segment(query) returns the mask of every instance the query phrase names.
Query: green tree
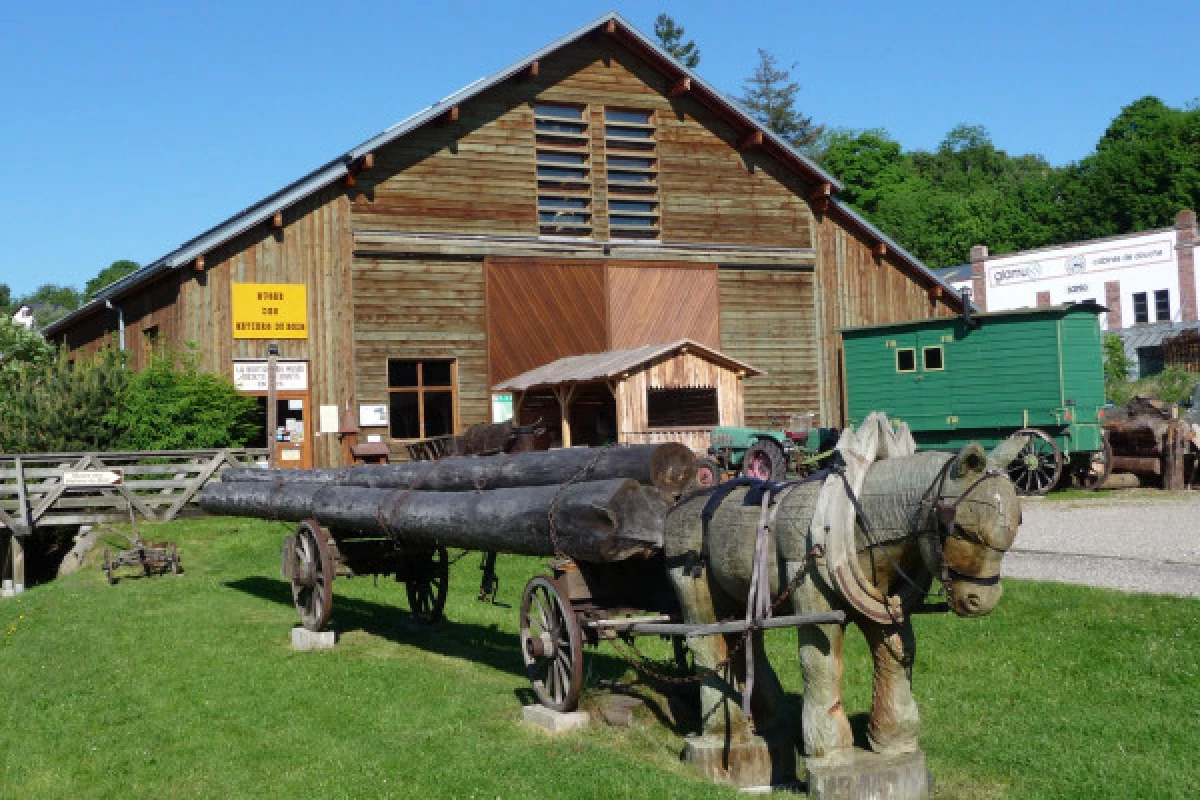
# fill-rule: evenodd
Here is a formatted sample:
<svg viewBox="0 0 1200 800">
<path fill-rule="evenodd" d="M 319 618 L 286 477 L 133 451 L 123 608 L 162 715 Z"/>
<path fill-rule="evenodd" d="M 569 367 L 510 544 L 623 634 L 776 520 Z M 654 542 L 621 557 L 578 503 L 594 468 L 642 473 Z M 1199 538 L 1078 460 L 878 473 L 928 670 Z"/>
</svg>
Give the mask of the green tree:
<svg viewBox="0 0 1200 800">
<path fill-rule="evenodd" d="M 119 405 L 110 415 L 120 433 L 116 441 L 118 448 L 128 450 L 209 448 L 243 446 L 260 432 L 256 399 L 240 394 L 225 376 L 200 372 L 198 353 L 191 351 L 183 353 L 158 353 L 153 355 L 149 365 L 131 378 Z"/>
<path fill-rule="evenodd" d="M 87 282 L 83 293 L 86 298 L 94 296 L 97 292 L 127 275 L 140 269 L 140 264 L 130 260 L 117 260 L 102 270 L 93 278 Z"/>
<path fill-rule="evenodd" d="M 655 20 L 654 31 L 655 35 L 662 47 L 678 61 L 687 68 L 694 68 L 700 63 L 700 52 L 694 41 L 690 39 L 685 42 L 683 38 L 685 33 L 684 28 L 678 25 L 670 15 L 661 12 Z"/>
<path fill-rule="evenodd" d="M 0 376 L 13 374 L 25 365 L 34 364 L 46 365 L 52 361 L 55 355 L 54 350 L 39 333 L 25 329 L 22 325 L 12 322 L 8 315 L 0 317 Z"/>
<path fill-rule="evenodd" d="M 824 126 L 814 124 L 811 117 L 803 115 L 796 107 L 796 101 L 801 85 L 792 81 L 789 70 L 782 68 L 774 56 L 764 49 L 759 49 L 759 62 L 750 78 L 744 82 L 740 101 L 760 122 L 797 148 L 808 149 L 818 141 L 824 132 Z"/>
<path fill-rule="evenodd" d="M 21 302 L 28 304 L 33 310 L 37 325 L 43 327 L 50 324 L 77 309 L 81 304 L 82 298 L 79 292 L 72 287 L 53 284 L 43 284 L 32 293 L 21 298 Z"/>
<path fill-rule="evenodd" d="M 10 287 L 6 284 L 0 283 L 0 312 L 9 317 L 15 310 Z"/>
<path fill-rule="evenodd" d="M 1135 389 L 1129 374 L 1135 365 L 1134 361 L 1126 354 L 1122 338 L 1116 334 L 1106 334 L 1102 344 L 1105 390 L 1108 400 L 1118 405 L 1126 404 L 1133 396 Z"/>
</svg>

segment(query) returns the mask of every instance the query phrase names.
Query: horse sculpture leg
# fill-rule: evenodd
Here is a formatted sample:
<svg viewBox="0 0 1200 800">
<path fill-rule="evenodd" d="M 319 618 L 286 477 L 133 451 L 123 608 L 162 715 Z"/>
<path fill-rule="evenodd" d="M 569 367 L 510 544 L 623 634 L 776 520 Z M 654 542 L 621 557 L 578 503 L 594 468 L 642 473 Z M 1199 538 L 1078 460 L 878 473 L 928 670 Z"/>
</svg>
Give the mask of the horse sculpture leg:
<svg viewBox="0 0 1200 800">
<path fill-rule="evenodd" d="M 709 673 L 700 682 L 700 709 L 702 729 L 705 734 L 732 738 L 748 734 L 748 725 L 738 706 L 731 682 L 733 678 L 731 665 L 727 663 L 729 648 L 724 636 L 718 635 L 689 638 L 689 647 L 693 652 L 696 671 Z M 669 570 L 670 579 L 681 605 L 685 622 L 693 625 L 717 622 L 717 613 L 712 593 L 705 572 L 694 578 L 687 575 L 683 566 Z"/>
<path fill-rule="evenodd" d="M 919 712 L 912 693 L 911 669 L 915 653 L 915 638 L 910 620 L 906 620 L 899 625 L 886 626 L 871 622 L 861 622 L 860 626 L 871 650 L 874 665 L 873 686 L 873 699 L 867 735 L 871 749 L 883 755 L 916 751 L 919 726 Z"/>
<path fill-rule="evenodd" d="M 844 628 L 841 624 L 806 625 L 798 629 L 799 655 L 805 682 L 802 713 L 802 732 L 805 756 L 824 757 L 853 746 L 853 736 L 841 698 Z M 800 580 L 793 593 L 794 613 L 806 613 L 833 610 L 826 591 L 809 575 Z M 789 564 L 789 571 L 803 567 Z"/>
</svg>

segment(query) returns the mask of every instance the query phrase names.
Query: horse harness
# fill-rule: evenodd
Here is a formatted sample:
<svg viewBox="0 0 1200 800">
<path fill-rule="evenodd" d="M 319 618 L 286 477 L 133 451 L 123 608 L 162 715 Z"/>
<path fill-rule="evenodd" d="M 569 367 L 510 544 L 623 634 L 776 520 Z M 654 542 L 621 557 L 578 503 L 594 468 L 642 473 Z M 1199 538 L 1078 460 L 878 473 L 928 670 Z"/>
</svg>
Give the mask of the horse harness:
<svg viewBox="0 0 1200 800">
<path fill-rule="evenodd" d="M 989 468 L 963 490 L 953 502 L 948 503 L 942 493 L 951 468 L 958 460 L 952 457 L 942 469 L 935 484 L 938 488 L 937 494 L 929 507 L 937 522 L 937 548 L 943 588 L 948 587 L 951 581 L 968 583 L 980 586 L 993 586 L 999 583 L 1001 578 L 999 571 L 989 576 L 972 576 L 954 570 L 949 564 L 945 555 L 945 543 L 950 538 L 966 539 L 956 532 L 956 525 L 958 506 L 978 487 L 988 478 L 1007 477 L 1006 473 L 1000 470 Z"/>
</svg>

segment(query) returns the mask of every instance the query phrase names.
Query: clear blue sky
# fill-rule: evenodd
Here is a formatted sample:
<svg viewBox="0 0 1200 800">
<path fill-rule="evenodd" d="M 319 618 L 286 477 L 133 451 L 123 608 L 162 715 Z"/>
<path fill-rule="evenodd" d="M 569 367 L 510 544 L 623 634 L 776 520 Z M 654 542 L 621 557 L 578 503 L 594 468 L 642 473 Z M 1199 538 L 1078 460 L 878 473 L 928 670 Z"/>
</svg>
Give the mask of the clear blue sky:
<svg viewBox="0 0 1200 800">
<path fill-rule="evenodd" d="M 0 5 L 0 280 L 20 295 L 47 281 L 80 287 L 107 264 L 123 257 L 146 263 L 411 113 L 613 9 L 649 34 L 659 11 L 671 13 L 701 48 L 700 74 L 728 92 L 738 93 L 762 46 L 795 69 L 802 110 L 830 127 L 884 127 L 907 148 L 934 148 L 950 128 L 962 122 L 985 125 L 996 144 L 1012 153 L 1039 152 L 1058 165 L 1086 156 L 1119 108 L 1149 93 L 1178 108 L 1200 96 L 1200 2 L 1185 0 L 1150 2 L 889 2 L 725 1 L 389 2 L 74 2 L 8 0 Z"/>
</svg>

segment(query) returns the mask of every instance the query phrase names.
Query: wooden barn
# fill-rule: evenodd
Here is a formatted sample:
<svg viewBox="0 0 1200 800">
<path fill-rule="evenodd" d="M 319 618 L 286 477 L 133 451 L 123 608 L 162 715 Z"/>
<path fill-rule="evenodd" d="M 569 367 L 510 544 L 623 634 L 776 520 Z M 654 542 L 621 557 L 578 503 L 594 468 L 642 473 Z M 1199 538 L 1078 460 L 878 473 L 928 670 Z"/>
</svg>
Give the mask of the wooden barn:
<svg viewBox="0 0 1200 800">
<path fill-rule="evenodd" d="M 225 372 L 247 393 L 265 395 L 268 352 L 279 353 L 278 438 L 287 441 L 292 464 L 340 464 L 336 427 L 346 409 L 359 418 L 363 436 L 390 443 L 454 432 L 504 413 L 513 399 L 492 387 L 563 357 L 688 340 L 765 373 L 744 381 L 744 420 L 761 426 L 771 411 L 815 411 L 823 424 L 839 424 L 844 417 L 839 328 L 958 313 L 959 299 L 923 265 L 837 199 L 841 184 L 618 16 L 610 13 L 377 135 L 97 294 L 85 307 L 45 329 L 48 336 L 80 351 L 119 341 L 139 367 L 151 347 L 197 345 L 205 368 Z"/>
</svg>

